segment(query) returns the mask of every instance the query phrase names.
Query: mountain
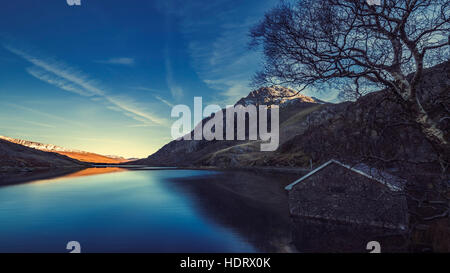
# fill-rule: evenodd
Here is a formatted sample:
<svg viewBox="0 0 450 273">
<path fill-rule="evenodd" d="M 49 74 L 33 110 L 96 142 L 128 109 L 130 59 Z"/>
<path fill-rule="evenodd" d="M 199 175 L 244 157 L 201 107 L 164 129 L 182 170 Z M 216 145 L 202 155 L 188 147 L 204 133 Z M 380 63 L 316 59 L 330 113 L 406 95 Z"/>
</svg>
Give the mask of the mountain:
<svg viewBox="0 0 450 273">
<path fill-rule="evenodd" d="M 0 139 L 0 172 L 9 171 L 27 171 L 43 169 L 62 169 L 83 168 L 87 166 L 87 164 L 73 159 L 66 156 L 55 153 L 41 151 L 8 141 Z"/>
<path fill-rule="evenodd" d="M 158 166 L 188 166 L 209 165 L 230 167 L 260 165 L 264 158 L 269 153 L 265 152 L 259 152 L 261 141 L 218 141 L 196 140 L 184 140 L 178 141 L 174 140 L 164 146 L 155 153 L 145 159 L 130 162 L 130 164 L 140 164 Z M 324 106 L 325 104 L 317 102 L 313 99 L 288 88 L 276 86 L 264 87 L 254 91 L 250 92 L 248 96 L 239 100 L 236 104 L 247 105 L 251 104 L 256 105 L 280 105 L 280 143 L 287 141 L 290 136 L 294 136 L 299 129 L 294 126 L 297 121 L 303 118 L 310 113 Z M 203 119 L 203 124 L 211 117 Z M 224 135 L 226 130 L 224 127 Z"/>
<path fill-rule="evenodd" d="M 213 166 L 226 168 L 256 166 L 308 167 L 311 162 L 315 165 L 333 158 L 344 160 L 361 160 L 361 158 L 393 158 L 397 160 L 436 161 L 432 146 L 424 137 L 420 130 L 404 116 L 392 93 L 385 90 L 370 93 L 353 102 L 348 101 L 336 104 L 327 103 L 301 95 L 287 88 L 277 87 L 263 87 L 250 93 L 247 97 L 241 99 L 235 104 L 280 104 L 280 146 L 275 152 L 260 152 L 260 141 L 220 141 L 190 140 L 172 141 L 147 158 L 129 163 L 157 166 Z M 442 130 L 447 133 L 446 139 L 450 130 L 448 115 L 450 97 L 450 62 L 445 62 L 424 71 L 422 81 L 419 85 L 422 103 L 433 119 L 441 121 L 440 125 Z M 280 95 L 289 95 L 280 99 Z"/>
<path fill-rule="evenodd" d="M 18 144 L 41 151 L 50 152 L 61 154 L 80 161 L 91 163 L 102 163 L 106 164 L 127 162 L 128 160 L 122 157 L 114 156 L 108 156 L 77 150 L 68 149 L 66 148 L 51 144 L 45 144 L 37 142 L 11 138 L 10 137 L 0 136 L 0 140 L 1 139 L 17 144 Z"/>
</svg>

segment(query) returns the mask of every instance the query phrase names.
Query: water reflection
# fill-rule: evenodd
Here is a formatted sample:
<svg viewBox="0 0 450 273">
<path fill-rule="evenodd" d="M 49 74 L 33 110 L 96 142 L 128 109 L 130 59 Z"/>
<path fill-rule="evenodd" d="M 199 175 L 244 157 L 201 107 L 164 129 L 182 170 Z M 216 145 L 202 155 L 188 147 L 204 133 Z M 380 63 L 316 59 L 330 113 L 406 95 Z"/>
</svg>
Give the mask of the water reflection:
<svg viewBox="0 0 450 273">
<path fill-rule="evenodd" d="M 65 175 L 59 178 L 71 178 L 78 177 L 95 175 L 111 173 L 128 171 L 126 170 L 128 169 L 116 167 L 108 167 L 106 168 L 89 168 L 72 173 Z"/>
<path fill-rule="evenodd" d="M 292 244 L 290 219 L 288 211 L 287 198 L 283 187 L 292 181 L 292 175 L 264 175 L 246 172 L 227 171 L 208 177 L 192 177 L 173 179 L 172 183 L 177 185 L 174 189 L 193 197 L 196 208 L 209 218 L 241 235 L 261 252 L 291 252 L 296 251 Z"/>
<path fill-rule="evenodd" d="M 296 252 L 367 252 L 365 245 L 368 241 L 376 240 L 382 243 L 383 251 L 402 251 L 403 241 L 397 236 L 378 236 L 379 232 L 368 231 L 357 226 L 340 225 L 300 219 L 291 219 L 288 210 L 287 195 L 283 187 L 296 179 L 299 175 L 279 175 L 264 173 L 233 171 L 210 171 L 171 169 L 145 169 L 138 167 L 130 169 L 112 168 L 93 168 L 65 173 L 58 178 L 57 174 L 36 173 L 18 176 L 22 179 L 45 178 L 33 180 L 29 183 L 0 188 L 0 252 L 66 252 L 65 246 L 68 241 L 80 241 L 84 252 Z"/>
<path fill-rule="evenodd" d="M 46 179 L 50 179 L 62 177 L 82 170 L 83 169 L 76 168 L 74 169 L 56 169 L 50 170 L 46 169 L 42 170 L 27 171 L 21 172 L 0 172 L 0 186 L 15 185 L 22 183 L 26 183 L 32 181 L 36 181 Z"/>
<path fill-rule="evenodd" d="M 70 178 L 74 178 L 90 176 L 105 174 L 121 172 L 127 171 L 127 169 L 114 167 L 109 167 L 107 168 L 89 168 L 66 174 L 61 176 L 51 177 L 48 178 L 35 181 L 25 181 L 27 182 L 39 185 L 50 183 L 58 182 L 58 181 Z"/>
<path fill-rule="evenodd" d="M 252 174 L 186 170 L 157 170 L 123 171 L 115 169 L 106 170 L 102 169 L 77 172 L 55 180 L 50 183 L 30 183 L 0 188 L 0 252 L 66 252 L 65 246 L 68 241 L 75 240 L 80 242 L 85 252 L 232 252 L 285 251 L 290 234 L 286 224 L 289 219 L 287 213 L 283 186 L 292 180 L 280 181 Z"/>
<path fill-rule="evenodd" d="M 383 252 L 405 252 L 407 248 L 405 237 L 397 231 L 369 226 L 365 226 L 356 224 L 342 223 L 321 220 L 304 217 L 296 217 L 292 219 L 293 227 L 292 233 L 293 241 L 299 251 L 304 252 L 344 253 L 353 252 L 368 252 L 366 246 L 368 242 L 373 241 L 380 243 Z"/>
</svg>

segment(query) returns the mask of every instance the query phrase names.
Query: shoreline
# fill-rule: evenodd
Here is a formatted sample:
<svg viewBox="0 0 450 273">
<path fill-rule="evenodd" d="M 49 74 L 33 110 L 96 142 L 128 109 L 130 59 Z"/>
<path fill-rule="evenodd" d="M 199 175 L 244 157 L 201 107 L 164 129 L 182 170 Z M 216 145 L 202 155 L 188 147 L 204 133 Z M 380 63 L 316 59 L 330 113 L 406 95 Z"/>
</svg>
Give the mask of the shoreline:
<svg viewBox="0 0 450 273">
<path fill-rule="evenodd" d="M 227 167 L 205 166 L 200 166 L 196 167 L 178 167 L 181 169 L 202 170 L 206 170 L 229 171 L 250 171 L 265 172 L 273 174 L 275 173 L 278 174 L 297 174 L 302 175 L 310 171 L 310 169 L 303 168 L 297 167 L 299 168 L 293 167 L 276 167 L 266 166 L 244 167 L 231 167 L 227 168 Z"/>
<path fill-rule="evenodd" d="M 0 187 L 5 186 L 21 184 L 38 180 L 55 178 L 91 168 L 120 168 L 137 171 L 162 170 L 197 170 L 229 172 L 246 172 L 258 174 L 262 173 L 267 174 L 274 174 L 278 175 L 282 174 L 289 175 L 297 175 L 301 176 L 309 172 L 309 169 L 288 167 L 265 167 L 261 166 L 249 167 L 229 167 L 231 168 L 212 166 L 174 166 L 176 167 L 160 166 L 134 165 L 112 164 L 100 164 L 92 163 L 92 165 L 73 167 L 47 168 L 45 167 L 25 167 L 9 169 L 3 168 L 0 172 Z"/>
<path fill-rule="evenodd" d="M 91 167 L 96 168 L 118 167 L 122 168 L 131 169 L 139 170 L 139 168 L 146 170 L 167 170 L 174 169 L 181 170 L 179 169 L 188 170 L 205 170 L 228 171 L 253 171 L 273 173 L 290 174 L 297 174 L 302 175 L 307 173 L 312 170 L 308 168 L 294 167 L 283 167 L 269 166 L 233 167 L 207 166 L 158 166 L 144 165 L 104 164 L 95 164 Z M 144 169 L 148 167 L 150 169 Z"/>
<path fill-rule="evenodd" d="M 89 168 L 87 165 L 82 167 L 72 167 L 50 168 L 39 167 L 37 168 L 26 168 L 16 169 L 9 171 L 0 171 L 0 187 L 4 186 L 8 186 L 22 184 L 36 180 L 55 178 L 73 173 Z"/>
</svg>

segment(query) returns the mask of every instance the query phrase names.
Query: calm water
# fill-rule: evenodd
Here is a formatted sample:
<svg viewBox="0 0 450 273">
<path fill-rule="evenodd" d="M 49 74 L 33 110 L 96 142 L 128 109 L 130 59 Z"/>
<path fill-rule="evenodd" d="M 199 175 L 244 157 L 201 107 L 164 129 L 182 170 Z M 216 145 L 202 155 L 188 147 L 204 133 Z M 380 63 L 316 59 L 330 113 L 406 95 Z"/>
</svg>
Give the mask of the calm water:
<svg viewBox="0 0 450 273">
<path fill-rule="evenodd" d="M 67 252 L 66 243 L 73 240 L 80 242 L 82 252 L 241 252 L 282 251 L 283 246 L 289 241 L 288 219 L 281 189 L 289 180 L 278 185 L 274 185 L 273 181 L 261 178 L 254 179 L 254 190 L 248 190 L 252 185 L 246 184 L 246 190 L 240 192 L 239 180 L 248 181 L 248 177 L 238 173 L 228 174 L 212 171 L 178 170 L 135 170 L 83 176 L 71 175 L 61 178 L 36 181 L 24 184 L 0 187 L 0 252 Z M 261 190 L 260 183 L 271 183 L 267 193 Z M 256 191 L 256 196 L 264 197 L 265 193 L 271 198 L 263 198 L 264 202 L 250 196 Z"/>
</svg>

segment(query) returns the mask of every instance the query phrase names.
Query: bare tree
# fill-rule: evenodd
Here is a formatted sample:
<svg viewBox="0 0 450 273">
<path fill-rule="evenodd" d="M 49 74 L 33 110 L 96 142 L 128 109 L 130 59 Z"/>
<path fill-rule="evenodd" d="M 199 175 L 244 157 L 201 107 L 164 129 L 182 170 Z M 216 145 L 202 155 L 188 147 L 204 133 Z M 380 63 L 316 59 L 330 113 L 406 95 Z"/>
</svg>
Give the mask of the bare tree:
<svg viewBox="0 0 450 273">
<path fill-rule="evenodd" d="M 253 81 L 255 85 L 272 84 L 286 84 L 298 87 L 300 91 L 310 86 L 323 87 L 326 83 L 344 90 L 351 90 L 357 97 L 371 90 L 385 89 L 392 93 L 408 114 L 411 120 L 419 126 L 426 137 L 437 149 L 443 162 L 448 165 L 448 153 L 450 149 L 448 134 L 441 123 L 445 119 L 432 116 L 423 104 L 421 91 L 418 87 L 424 68 L 449 60 L 450 0 L 383 0 L 380 5 L 370 5 L 364 0 L 298 0 L 291 4 L 284 2 L 266 14 L 264 19 L 251 30 L 252 46 L 262 45 L 265 57 L 265 68 L 256 74 Z"/>
<path fill-rule="evenodd" d="M 450 0 L 382 0 L 380 5 L 369 5 L 366 0 L 293 0 L 281 4 L 267 13 L 262 21 L 251 30 L 252 46 L 262 46 L 265 59 L 265 67 L 255 75 L 253 82 L 257 86 L 275 84 L 291 85 L 301 91 L 309 87 L 326 90 L 339 90 L 344 98 L 358 98 L 370 92 L 383 89 L 379 96 L 370 96 L 374 103 L 363 105 L 373 107 L 389 107 L 386 112 L 374 109 L 364 109 L 367 114 L 360 124 L 351 124 L 362 128 L 359 137 L 361 152 L 353 155 L 354 160 L 368 162 L 381 169 L 394 166 L 399 169 L 399 173 L 406 174 L 409 183 L 405 193 L 410 203 L 409 212 L 412 217 L 410 235 L 415 233 L 419 227 L 435 225 L 435 221 L 450 218 L 450 182 L 448 173 L 450 164 L 449 122 L 450 116 L 450 93 L 444 90 L 450 85 L 447 69 L 440 71 L 438 82 L 431 82 L 430 70 L 424 70 L 438 64 L 446 69 L 450 63 Z M 410 158 L 411 141 L 403 146 L 402 139 L 423 134 L 436 151 L 436 157 L 426 157 L 432 161 L 422 162 L 424 158 Z M 313 153 L 328 155 L 335 147 L 324 147 L 320 128 L 313 127 L 303 137 L 311 146 L 311 141 L 317 140 Z M 436 164 L 433 158 L 437 158 L 441 170 L 440 175 L 433 169 L 428 171 L 428 166 Z M 392 157 L 385 152 L 390 149 L 379 146 L 387 144 L 398 150 Z M 433 84 L 440 84 L 438 97 L 434 93 Z M 375 130 L 379 136 L 374 140 L 370 133 Z M 341 156 L 348 155 L 342 151 L 335 151 Z"/>
</svg>

